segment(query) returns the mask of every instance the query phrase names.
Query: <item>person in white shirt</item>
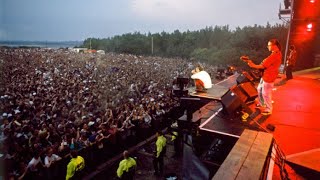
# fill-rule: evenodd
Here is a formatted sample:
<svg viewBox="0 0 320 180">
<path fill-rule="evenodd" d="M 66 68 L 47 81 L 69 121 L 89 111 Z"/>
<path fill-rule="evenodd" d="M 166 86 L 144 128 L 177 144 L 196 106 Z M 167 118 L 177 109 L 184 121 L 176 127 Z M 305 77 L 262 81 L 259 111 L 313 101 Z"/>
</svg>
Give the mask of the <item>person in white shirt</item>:
<svg viewBox="0 0 320 180">
<path fill-rule="evenodd" d="M 198 64 L 194 70 L 192 70 L 192 74 L 191 78 L 194 79 L 196 88 L 197 93 L 198 92 L 204 92 L 212 87 L 212 83 L 210 75 L 205 71 L 204 71 L 202 66 Z"/>
<path fill-rule="evenodd" d="M 53 149 L 51 148 L 49 148 L 47 152 L 47 154 L 44 160 L 45 164 L 45 165 L 48 169 L 54 162 L 61 160 L 61 157 L 55 154 L 53 154 Z"/>
<path fill-rule="evenodd" d="M 34 157 L 30 160 L 27 167 L 31 172 L 35 172 L 39 171 L 39 164 L 40 165 L 41 165 L 40 167 L 44 167 L 40 157 L 40 152 L 35 152 L 35 153 Z"/>
<path fill-rule="evenodd" d="M 36 179 L 43 176 L 42 175 L 40 172 L 40 168 L 44 167 L 44 166 L 41 160 L 40 155 L 40 151 L 36 151 L 35 153 L 34 151 L 34 155 L 33 157 L 29 162 L 27 166 L 27 167 L 24 172 L 18 179 L 22 179 L 26 177 L 24 176 L 27 176 L 26 179 Z"/>
<path fill-rule="evenodd" d="M 59 174 L 59 169 L 58 165 L 53 166 L 58 161 L 62 159 L 61 157 L 53 153 L 53 149 L 51 148 L 50 147 L 47 151 L 47 153 L 44 160 L 45 164 L 46 169 L 47 167 L 46 175 L 47 179 L 53 179 L 57 178 L 58 172 Z"/>
</svg>

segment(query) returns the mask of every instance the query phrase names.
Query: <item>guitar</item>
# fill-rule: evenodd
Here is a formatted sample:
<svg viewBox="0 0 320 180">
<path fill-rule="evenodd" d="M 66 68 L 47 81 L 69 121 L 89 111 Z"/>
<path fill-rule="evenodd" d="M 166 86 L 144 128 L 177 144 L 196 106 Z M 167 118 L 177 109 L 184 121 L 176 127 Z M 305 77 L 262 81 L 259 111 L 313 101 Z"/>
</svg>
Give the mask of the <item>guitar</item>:
<svg viewBox="0 0 320 180">
<path fill-rule="evenodd" d="M 240 59 L 247 63 L 251 61 L 248 56 L 241 56 Z"/>
<path fill-rule="evenodd" d="M 240 59 L 246 63 L 252 62 L 253 61 L 249 59 L 249 56 L 241 56 Z M 264 72 L 264 69 L 260 69 L 258 70 L 254 70 L 254 72 L 256 72 L 260 75 L 258 76 L 262 76 Z"/>
</svg>

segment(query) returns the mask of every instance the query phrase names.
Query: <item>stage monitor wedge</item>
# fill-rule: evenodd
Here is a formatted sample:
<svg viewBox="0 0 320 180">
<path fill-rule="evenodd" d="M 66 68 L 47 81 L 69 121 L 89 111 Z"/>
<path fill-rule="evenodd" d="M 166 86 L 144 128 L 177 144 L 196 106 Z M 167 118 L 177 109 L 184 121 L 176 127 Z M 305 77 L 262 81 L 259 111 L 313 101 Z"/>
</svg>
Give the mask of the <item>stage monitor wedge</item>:
<svg viewBox="0 0 320 180">
<path fill-rule="evenodd" d="M 241 108 L 244 101 L 242 100 L 246 97 L 239 88 L 235 86 L 235 87 L 230 89 L 226 94 L 222 96 L 221 100 L 223 107 L 224 112 L 225 112 L 230 115 L 234 114 L 235 113 Z"/>
<path fill-rule="evenodd" d="M 246 82 L 253 82 L 254 80 L 254 79 L 248 72 L 244 71 L 238 76 L 238 78 L 236 80 L 238 84 L 240 84 Z"/>
<path fill-rule="evenodd" d="M 246 94 L 246 97 L 244 101 L 245 103 L 254 101 L 257 96 L 258 96 L 258 92 L 254 85 L 250 82 L 244 82 L 246 83 L 239 84 L 237 87 L 242 91 L 245 96 Z"/>
<path fill-rule="evenodd" d="M 252 70 L 248 72 L 250 73 L 249 74 L 253 77 L 254 81 L 258 82 L 262 76 L 262 71 L 260 70 Z"/>
</svg>

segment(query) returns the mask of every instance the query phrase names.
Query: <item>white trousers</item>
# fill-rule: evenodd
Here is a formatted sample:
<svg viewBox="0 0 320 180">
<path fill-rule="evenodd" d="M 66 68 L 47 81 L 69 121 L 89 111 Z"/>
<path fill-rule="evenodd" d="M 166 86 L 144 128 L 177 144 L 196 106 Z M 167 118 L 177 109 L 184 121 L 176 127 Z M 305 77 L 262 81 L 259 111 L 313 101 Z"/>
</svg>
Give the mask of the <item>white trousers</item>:
<svg viewBox="0 0 320 180">
<path fill-rule="evenodd" d="M 265 107 L 265 110 L 269 112 L 272 112 L 273 108 L 272 101 L 272 90 L 274 86 L 274 82 L 270 83 L 265 82 L 261 77 L 261 79 L 257 89 L 258 91 L 258 96 L 260 105 Z"/>
</svg>

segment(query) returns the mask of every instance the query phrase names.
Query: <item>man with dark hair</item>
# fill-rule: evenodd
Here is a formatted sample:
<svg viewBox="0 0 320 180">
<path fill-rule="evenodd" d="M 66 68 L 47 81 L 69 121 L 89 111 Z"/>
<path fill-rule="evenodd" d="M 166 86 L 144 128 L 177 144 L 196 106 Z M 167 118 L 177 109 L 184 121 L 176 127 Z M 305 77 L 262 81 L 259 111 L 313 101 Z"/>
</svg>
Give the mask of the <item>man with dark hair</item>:
<svg viewBox="0 0 320 180">
<path fill-rule="evenodd" d="M 264 70 L 263 76 L 262 77 L 258 86 L 258 96 L 259 104 L 256 105 L 261 109 L 261 114 L 264 115 L 268 115 L 272 114 L 273 107 L 272 102 L 272 90 L 274 86 L 274 82 L 276 79 L 278 75 L 279 68 L 281 64 L 282 55 L 281 52 L 281 47 L 279 42 L 275 39 L 271 39 L 268 43 L 267 47 L 271 54 L 266 58 L 258 65 L 254 63 L 250 60 L 246 60 L 249 67 L 257 69 L 261 69 Z"/>
<path fill-rule="evenodd" d="M 119 166 L 117 170 L 117 176 L 122 179 L 125 180 L 129 180 L 133 179 L 134 175 L 135 167 L 136 167 L 136 163 L 135 159 L 129 156 L 129 153 L 126 149 L 123 153 L 123 155 L 124 159 L 119 163 Z"/>
<path fill-rule="evenodd" d="M 196 88 L 197 93 L 198 92 L 204 92 L 208 89 L 212 87 L 212 83 L 210 75 L 205 71 L 204 70 L 202 66 L 198 64 L 194 70 L 192 70 L 192 74 L 191 78 L 194 79 Z"/>
<path fill-rule="evenodd" d="M 154 167 L 155 171 L 155 175 L 158 175 L 163 173 L 163 169 L 164 161 L 163 159 L 166 152 L 166 139 L 163 135 L 161 131 L 159 129 L 156 134 L 157 137 L 156 146 L 155 156 L 153 162 Z"/>
<path fill-rule="evenodd" d="M 70 154 L 71 154 L 72 159 L 70 161 L 67 166 L 67 169 L 66 180 L 73 179 L 80 179 L 81 177 L 81 172 L 84 168 L 85 166 L 85 162 L 83 157 L 79 156 L 78 155 L 77 151 L 73 150 L 72 150 Z"/>
<path fill-rule="evenodd" d="M 292 73 L 292 71 L 296 63 L 297 53 L 294 45 L 291 45 L 289 49 L 290 51 L 289 56 L 287 58 L 286 75 L 286 79 L 289 80 L 293 78 Z"/>
</svg>

